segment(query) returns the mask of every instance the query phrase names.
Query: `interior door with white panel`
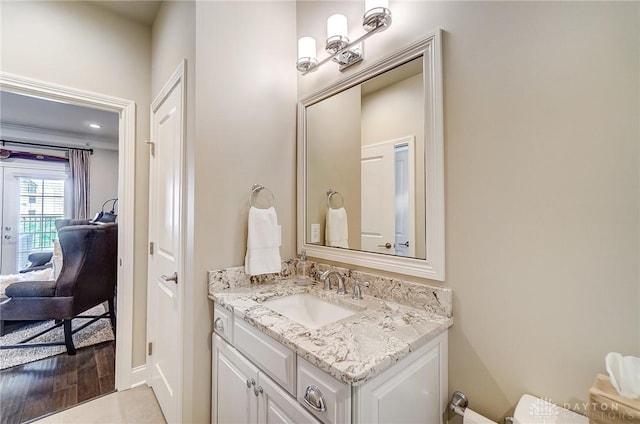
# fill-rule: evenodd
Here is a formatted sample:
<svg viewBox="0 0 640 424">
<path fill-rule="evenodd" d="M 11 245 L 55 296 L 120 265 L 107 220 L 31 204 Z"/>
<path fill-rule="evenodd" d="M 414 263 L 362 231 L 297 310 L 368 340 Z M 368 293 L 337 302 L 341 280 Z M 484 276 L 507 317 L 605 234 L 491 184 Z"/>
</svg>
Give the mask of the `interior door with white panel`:
<svg viewBox="0 0 640 424">
<path fill-rule="evenodd" d="M 148 357 L 146 362 L 149 369 L 148 379 L 168 423 L 181 422 L 182 400 L 182 371 L 183 367 L 182 338 L 183 282 L 179 279 L 182 265 L 183 188 L 184 110 L 184 64 L 182 64 L 152 104 L 152 121 L 150 150 L 149 209 L 148 303 L 147 318 Z"/>
<path fill-rule="evenodd" d="M 415 217 L 415 194 L 413 142 L 414 136 L 363 146 L 361 150 L 361 249 L 366 251 L 406 256 L 413 256 L 415 240 L 413 233 Z"/>
</svg>

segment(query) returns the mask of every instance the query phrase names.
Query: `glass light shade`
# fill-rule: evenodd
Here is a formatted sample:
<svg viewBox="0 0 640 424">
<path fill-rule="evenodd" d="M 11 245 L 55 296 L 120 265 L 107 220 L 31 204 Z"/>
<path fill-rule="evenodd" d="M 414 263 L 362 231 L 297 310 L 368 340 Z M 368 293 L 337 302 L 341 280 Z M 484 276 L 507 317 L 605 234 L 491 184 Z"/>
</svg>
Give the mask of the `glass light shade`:
<svg viewBox="0 0 640 424">
<path fill-rule="evenodd" d="M 389 7 L 389 1 L 387 0 L 365 0 L 365 13 L 375 8 L 384 8 L 388 9 Z"/>
<path fill-rule="evenodd" d="M 346 16 L 339 14 L 335 14 L 330 16 L 327 20 L 327 39 L 335 36 L 348 37 L 348 31 L 347 20 Z"/>
<path fill-rule="evenodd" d="M 311 58 L 316 59 L 316 43 L 314 38 L 310 37 L 303 37 L 298 40 L 298 59 L 303 58 Z"/>
</svg>

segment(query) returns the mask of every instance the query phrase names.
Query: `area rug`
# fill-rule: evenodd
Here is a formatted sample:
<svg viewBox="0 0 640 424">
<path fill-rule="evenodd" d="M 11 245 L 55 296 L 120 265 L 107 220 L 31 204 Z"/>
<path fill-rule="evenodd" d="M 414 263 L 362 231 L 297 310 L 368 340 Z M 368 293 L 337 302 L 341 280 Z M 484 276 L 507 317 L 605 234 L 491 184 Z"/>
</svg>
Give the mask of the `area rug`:
<svg viewBox="0 0 640 424">
<path fill-rule="evenodd" d="M 64 353 L 66 354 L 66 346 L 33 347 L 27 348 L 5 349 L 0 350 L 0 370 Z M 73 335 L 74 344 L 76 349 L 100 343 L 105 341 L 114 340 L 114 336 L 109 319 L 101 319 Z M 54 320 L 42 321 L 27 325 L 0 338 L 0 345 L 7 345 L 14 344 L 53 325 Z M 64 332 L 61 326 L 31 341 L 35 342 L 49 342 L 64 341 Z M 100 315 L 105 312 L 104 305 L 99 305 L 82 314 L 85 315 Z M 71 322 L 74 329 L 80 327 L 90 319 L 77 318 Z"/>
</svg>

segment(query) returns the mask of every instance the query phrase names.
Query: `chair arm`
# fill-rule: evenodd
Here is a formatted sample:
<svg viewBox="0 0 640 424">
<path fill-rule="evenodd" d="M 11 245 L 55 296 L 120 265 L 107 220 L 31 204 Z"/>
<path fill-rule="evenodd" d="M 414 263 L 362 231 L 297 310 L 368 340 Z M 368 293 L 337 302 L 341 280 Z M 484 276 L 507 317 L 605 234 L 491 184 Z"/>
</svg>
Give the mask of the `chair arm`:
<svg viewBox="0 0 640 424">
<path fill-rule="evenodd" d="M 50 263 L 47 263 L 47 264 L 35 266 L 30 266 L 19 271 L 22 274 L 34 271 L 37 271 L 45 269 L 52 268 L 54 264 Z"/>
<path fill-rule="evenodd" d="M 38 266 L 43 265 L 50 261 L 52 257 L 53 253 L 52 251 L 46 251 L 44 252 L 35 252 L 31 253 L 28 255 L 28 259 L 31 263 L 34 266 Z"/>
<path fill-rule="evenodd" d="M 57 281 L 20 281 L 22 282 L 11 283 L 5 290 L 5 296 L 10 297 L 51 297 L 55 296 L 56 285 Z"/>
</svg>

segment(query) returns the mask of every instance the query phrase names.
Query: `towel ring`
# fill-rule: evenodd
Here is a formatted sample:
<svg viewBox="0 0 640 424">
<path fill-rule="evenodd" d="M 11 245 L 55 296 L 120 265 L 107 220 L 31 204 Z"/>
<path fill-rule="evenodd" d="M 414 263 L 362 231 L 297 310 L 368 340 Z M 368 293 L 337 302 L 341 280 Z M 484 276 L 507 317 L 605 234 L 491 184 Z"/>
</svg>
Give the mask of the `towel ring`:
<svg viewBox="0 0 640 424">
<path fill-rule="evenodd" d="M 249 196 L 249 206 L 253 208 L 253 199 L 254 195 L 257 195 L 260 191 L 265 190 L 271 195 L 271 206 L 268 207 L 273 207 L 275 203 L 275 197 L 272 191 L 264 186 L 260 184 L 254 184 L 252 187 L 251 192 Z"/>
<path fill-rule="evenodd" d="M 344 198 L 341 193 L 338 192 L 332 189 L 328 189 L 327 192 L 327 205 L 329 209 L 338 209 L 343 207 L 344 205 Z M 340 199 L 341 203 L 339 204 L 341 205 L 336 208 L 332 208 L 331 204 L 331 200 L 334 195 L 338 195 Z"/>
</svg>

